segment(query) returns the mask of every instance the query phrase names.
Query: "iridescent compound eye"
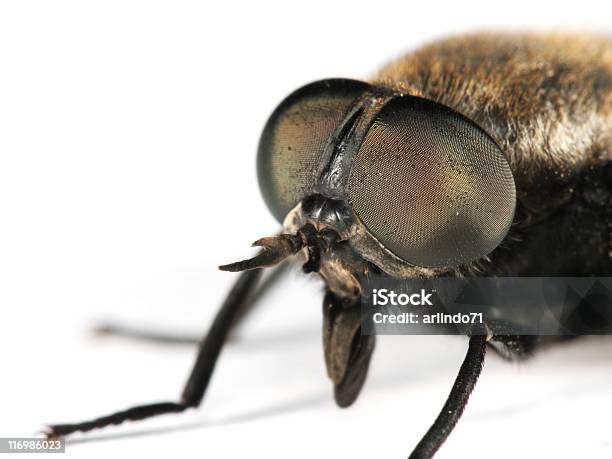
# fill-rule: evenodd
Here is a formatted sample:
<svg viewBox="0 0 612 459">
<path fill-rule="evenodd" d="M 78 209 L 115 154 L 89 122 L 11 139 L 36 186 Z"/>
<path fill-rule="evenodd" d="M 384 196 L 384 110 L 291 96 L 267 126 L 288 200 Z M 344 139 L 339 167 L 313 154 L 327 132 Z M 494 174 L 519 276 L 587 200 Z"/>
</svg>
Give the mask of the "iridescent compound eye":
<svg viewBox="0 0 612 459">
<path fill-rule="evenodd" d="M 258 180 L 265 202 L 277 220 L 282 221 L 288 212 L 306 196 L 316 181 L 326 147 L 339 127 L 357 98 L 369 88 L 368 84 L 353 80 L 334 79 L 315 82 L 299 89 L 286 98 L 272 114 L 263 131 L 258 150 L 257 164 Z"/>
<path fill-rule="evenodd" d="M 453 110 L 430 101 L 415 97 L 400 97 L 389 102 L 381 111 L 368 132 L 355 158 L 350 175 L 348 189 L 349 199 L 355 211 L 372 235 L 383 245 L 398 257 L 412 264 L 425 267 L 451 267 L 477 259 L 490 253 L 505 237 L 513 220 L 516 196 L 512 172 L 499 147 L 479 126 Z"/>
</svg>

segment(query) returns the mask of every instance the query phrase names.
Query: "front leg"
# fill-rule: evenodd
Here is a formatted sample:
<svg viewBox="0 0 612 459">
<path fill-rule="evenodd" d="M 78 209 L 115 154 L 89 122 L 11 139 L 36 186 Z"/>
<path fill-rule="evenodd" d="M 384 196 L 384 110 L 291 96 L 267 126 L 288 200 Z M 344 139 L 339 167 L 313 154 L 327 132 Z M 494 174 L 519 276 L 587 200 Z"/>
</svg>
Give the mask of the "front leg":
<svg viewBox="0 0 612 459">
<path fill-rule="evenodd" d="M 164 402 L 152 404 L 142 405 L 84 422 L 69 424 L 60 424 L 50 425 L 47 434 L 49 438 L 64 436 L 79 431 L 86 431 L 111 425 L 115 425 L 128 421 L 140 420 L 164 414 L 181 412 L 189 408 L 198 406 L 202 400 L 223 345 L 240 310 L 254 289 L 261 274 L 261 269 L 243 272 L 230 291 L 223 305 L 217 314 L 205 338 L 201 343 L 196 361 L 179 402 Z"/>
<path fill-rule="evenodd" d="M 141 327 L 134 327 L 120 323 L 110 322 L 106 322 L 97 326 L 94 330 L 97 335 L 117 337 L 163 345 L 196 345 L 200 343 L 202 339 L 201 335 L 190 335 L 180 334 L 148 329 Z M 265 295 L 287 272 L 290 265 L 287 261 L 273 268 L 267 276 L 263 277 L 258 287 L 247 300 L 243 302 L 243 306 L 236 315 L 228 341 L 232 341 L 233 336 L 244 320 Z"/>
</svg>

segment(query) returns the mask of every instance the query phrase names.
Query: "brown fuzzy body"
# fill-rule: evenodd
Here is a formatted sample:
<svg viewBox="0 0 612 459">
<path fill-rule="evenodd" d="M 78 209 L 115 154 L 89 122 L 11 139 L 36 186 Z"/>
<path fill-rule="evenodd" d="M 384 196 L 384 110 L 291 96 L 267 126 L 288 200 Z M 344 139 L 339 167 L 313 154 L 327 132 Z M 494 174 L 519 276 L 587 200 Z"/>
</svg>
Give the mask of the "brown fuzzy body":
<svg viewBox="0 0 612 459">
<path fill-rule="evenodd" d="M 551 35 L 479 34 L 449 39 L 426 46 L 386 66 L 374 78 L 374 84 L 434 100 L 457 110 L 476 122 L 496 140 L 509 160 L 516 181 L 518 202 L 515 225 L 502 245 L 490 255 L 491 260 L 474 264 L 470 270 L 487 274 L 512 275 L 612 275 L 612 38 Z"/>
<path fill-rule="evenodd" d="M 197 360 L 179 401 L 141 405 L 80 423 L 50 425 L 48 436 L 52 438 L 197 407 L 202 401 L 222 346 L 236 321 L 266 288 L 264 284 L 257 286 L 262 269 L 299 252 L 305 257 L 304 271 L 320 273 L 328 284 L 323 307 L 323 336 L 325 359 L 337 403 L 344 408 L 354 402 L 364 384 L 374 346 L 374 335 L 361 334 L 360 280 L 374 273 L 397 277 L 449 275 L 564 276 L 612 276 L 612 41 L 603 38 L 525 35 L 475 35 L 442 41 L 423 48 L 385 67 L 374 80 L 374 88 L 352 80 L 330 80 L 307 85 L 284 101 L 269 120 L 259 149 L 265 160 L 276 148 L 276 126 L 291 107 L 314 95 L 344 96 L 343 107 L 355 105 L 338 128 L 328 130 L 315 147 L 330 148 L 330 159 L 318 182 L 303 181 L 297 172 L 282 184 L 302 185 L 311 195 L 302 196 L 285 220 L 289 233 L 259 240 L 256 244 L 267 249 L 252 258 L 220 267 L 229 271 L 244 271 L 235 284 L 200 345 Z M 515 181 L 518 201 L 512 227 L 503 241 L 488 257 L 454 268 L 421 268 L 394 256 L 367 233 L 365 225 L 358 225 L 344 198 L 342 177 L 346 175 L 367 131 L 382 107 L 399 93 L 429 98 L 461 113 L 487 131 L 506 155 Z M 538 345 L 568 338 L 561 336 L 502 335 L 487 327 L 487 335 L 472 335 L 465 360 L 440 415 L 409 457 L 432 457 L 457 423 L 483 366 L 487 343 L 508 359 L 525 359 Z M 312 139 L 313 117 L 290 117 L 290 129 L 305 128 L 306 133 L 289 130 L 291 139 Z M 265 172 L 270 162 L 257 160 Z M 289 160 L 282 167 L 295 166 Z M 342 117 L 333 118 L 334 127 Z M 329 113 L 319 117 L 329 121 Z"/>
</svg>

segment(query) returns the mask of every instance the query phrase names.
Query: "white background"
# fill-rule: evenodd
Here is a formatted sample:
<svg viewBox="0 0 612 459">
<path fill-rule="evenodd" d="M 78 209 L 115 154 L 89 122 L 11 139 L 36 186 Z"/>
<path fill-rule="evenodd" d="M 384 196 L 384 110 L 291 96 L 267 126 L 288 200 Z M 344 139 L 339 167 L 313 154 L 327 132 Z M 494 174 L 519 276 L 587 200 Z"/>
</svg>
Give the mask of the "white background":
<svg viewBox="0 0 612 459">
<path fill-rule="evenodd" d="M 260 129 L 275 105 L 290 91 L 311 80 L 336 76 L 365 78 L 387 60 L 436 37 L 468 30 L 510 28 L 566 28 L 611 31 L 612 11 L 604 2 L 467 2 L 309 2 L 265 5 L 261 2 L 19 1 L 2 1 L 0 8 L 0 437 L 31 436 L 47 422 L 78 421 L 143 402 L 177 399 L 194 357 L 194 347 L 167 347 L 92 337 L 88 331 L 98 319 L 109 318 L 199 335 L 209 322 L 234 276 L 217 271 L 215 266 L 250 254 L 249 242 L 275 231 L 276 225 L 260 199 L 253 165 Z M 70 457 L 294 457 L 404 458 L 437 415 L 466 351 L 466 340 L 460 337 L 387 337 L 379 340 L 368 382 L 358 402 L 348 410 L 336 409 L 324 368 L 321 345 L 320 282 L 293 274 L 239 333 L 239 339 L 225 350 L 202 409 L 182 415 L 168 416 L 76 437 L 66 448 Z M 527 364 L 509 365 L 491 355 L 463 419 L 438 457 L 612 457 L 612 339 L 601 337 L 543 352 Z"/>
</svg>

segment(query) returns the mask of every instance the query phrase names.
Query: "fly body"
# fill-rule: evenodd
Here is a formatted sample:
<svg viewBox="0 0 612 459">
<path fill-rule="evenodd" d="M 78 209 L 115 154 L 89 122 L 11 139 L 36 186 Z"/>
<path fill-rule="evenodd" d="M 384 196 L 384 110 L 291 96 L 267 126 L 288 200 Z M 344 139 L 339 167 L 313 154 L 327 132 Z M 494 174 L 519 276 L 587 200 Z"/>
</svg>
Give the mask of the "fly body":
<svg viewBox="0 0 612 459">
<path fill-rule="evenodd" d="M 242 272 L 202 343 L 196 363 L 180 400 L 136 407 L 82 423 L 50 425 L 49 436 L 58 436 L 199 406 L 224 341 L 234 325 L 265 288 L 266 280 L 258 287 L 263 268 L 284 269 L 286 259 L 298 260 L 306 273 L 318 273 L 327 286 L 323 306 L 323 340 L 325 361 L 338 406 L 349 406 L 363 388 L 375 342 L 374 336 L 361 334 L 360 304 L 366 279 L 373 274 L 395 279 L 464 276 L 612 276 L 612 40 L 598 37 L 525 34 L 480 34 L 449 39 L 428 45 L 388 64 L 368 82 L 346 79 L 322 80 L 302 87 L 283 100 L 264 127 L 257 155 L 257 172 L 263 198 L 280 225 L 279 233 L 254 242 L 261 249 L 255 257 L 220 267 L 220 270 Z M 482 368 L 488 346 L 510 360 L 528 357 L 539 345 L 565 338 L 502 334 L 490 323 L 472 333 L 467 354 L 444 408 L 410 457 L 431 458 L 452 430 L 461 415 Z M 407 301 L 426 301 L 424 290 Z"/>
</svg>

